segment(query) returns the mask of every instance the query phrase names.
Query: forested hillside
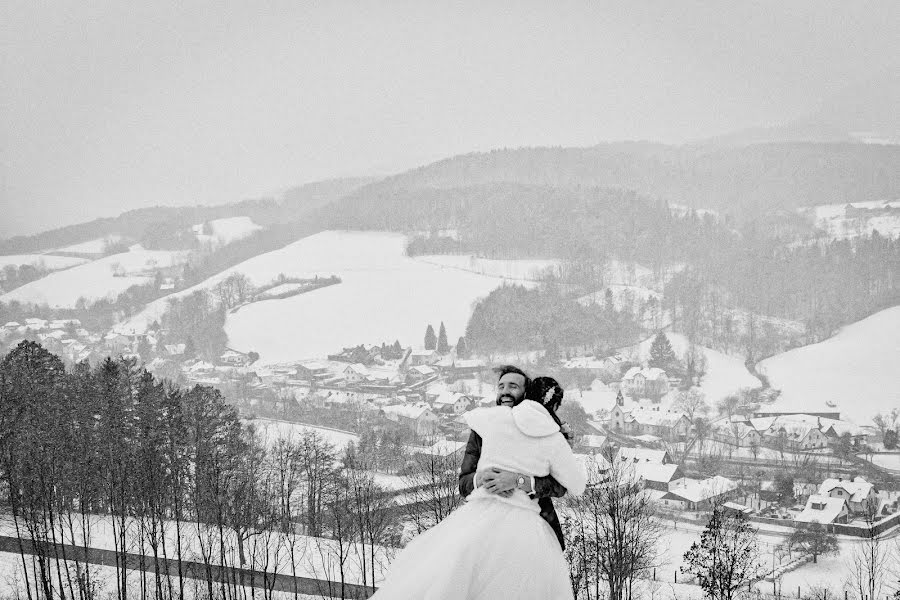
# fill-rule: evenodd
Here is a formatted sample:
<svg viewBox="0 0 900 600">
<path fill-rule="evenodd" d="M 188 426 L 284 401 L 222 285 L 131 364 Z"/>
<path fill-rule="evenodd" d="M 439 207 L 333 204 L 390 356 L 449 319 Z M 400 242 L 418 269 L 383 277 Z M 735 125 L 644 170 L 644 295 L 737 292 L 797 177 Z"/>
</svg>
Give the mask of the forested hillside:
<svg viewBox="0 0 900 600">
<path fill-rule="evenodd" d="M 718 148 L 714 146 L 679 147 L 637 143 L 621 143 L 582 148 L 541 148 L 507 149 L 456 156 L 366 186 L 355 194 L 360 198 L 382 198 L 393 192 L 426 187 L 442 189 L 501 182 L 567 187 L 574 186 L 595 186 L 628 189 L 673 203 L 716 210 L 739 216 L 757 216 L 766 211 L 829 203 L 841 203 L 900 197 L 900 146 L 837 143 L 825 144 L 803 143 L 760 144 L 734 148 Z"/>
</svg>

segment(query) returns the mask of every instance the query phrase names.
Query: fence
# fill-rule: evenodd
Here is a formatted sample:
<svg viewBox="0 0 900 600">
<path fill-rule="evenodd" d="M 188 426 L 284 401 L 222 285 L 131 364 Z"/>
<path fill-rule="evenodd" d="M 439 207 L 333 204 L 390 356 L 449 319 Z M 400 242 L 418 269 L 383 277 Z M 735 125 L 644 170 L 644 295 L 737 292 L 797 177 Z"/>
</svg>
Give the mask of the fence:
<svg viewBox="0 0 900 600">
<path fill-rule="evenodd" d="M 158 558 L 134 553 L 118 553 L 112 550 L 88 548 L 66 544 L 49 544 L 43 544 L 61 558 L 102 566 L 121 567 L 124 554 L 124 568 L 128 570 L 141 570 L 153 572 L 157 569 L 175 574 L 180 573 L 182 577 L 218 583 L 226 583 L 290 593 L 325 596 L 336 598 L 361 599 L 369 598 L 374 592 L 371 587 L 355 584 L 246 569 L 183 560 Z M 34 554 L 36 550 L 31 540 L 7 536 L 0 536 L 0 552 L 4 552 Z"/>
</svg>

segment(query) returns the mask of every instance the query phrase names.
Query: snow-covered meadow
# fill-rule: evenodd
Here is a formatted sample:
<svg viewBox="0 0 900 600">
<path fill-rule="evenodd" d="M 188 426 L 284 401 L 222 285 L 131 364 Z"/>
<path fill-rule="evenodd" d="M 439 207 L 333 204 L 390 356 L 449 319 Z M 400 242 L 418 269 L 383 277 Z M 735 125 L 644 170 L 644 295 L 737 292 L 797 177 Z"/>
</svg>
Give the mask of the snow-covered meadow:
<svg viewBox="0 0 900 600">
<path fill-rule="evenodd" d="M 782 392 L 773 408 L 788 410 L 827 411 L 840 411 L 842 419 L 847 419 L 861 425 L 869 425 L 874 415 L 900 406 L 900 307 L 893 307 L 882 311 L 863 320 L 845 327 L 836 335 L 820 343 L 795 349 L 762 361 L 758 367 L 759 371 L 769 377 L 771 385 Z"/>
<path fill-rule="evenodd" d="M 116 243 L 122 240 L 122 236 L 114 234 L 103 237 L 55 249 L 56 252 L 61 252 L 77 254 L 97 255 L 102 254 L 108 245 Z"/>
<path fill-rule="evenodd" d="M 847 204 L 832 204 L 801 208 L 800 213 L 806 215 L 814 224 L 817 228 L 823 231 L 832 239 L 846 239 L 871 234 L 874 230 L 884 236 L 897 237 L 900 233 L 900 214 L 861 216 L 847 215 Z M 900 200 L 893 201 L 880 201 L 858 202 L 852 203 L 852 208 L 872 210 L 883 208 L 900 209 Z"/>
<path fill-rule="evenodd" d="M 52 271 L 69 268 L 87 263 L 89 259 L 69 256 L 60 256 L 49 254 L 23 254 L 19 255 L 4 255 L 0 256 L 0 269 L 9 266 L 19 267 L 25 265 L 30 265 L 35 267 Z"/>
<path fill-rule="evenodd" d="M 246 216 L 240 216 L 211 220 L 204 224 L 194 225 L 193 230 L 199 242 L 220 246 L 245 238 L 264 228 L 253 222 L 251 218 Z M 204 233 L 204 227 L 211 233 Z"/>
<path fill-rule="evenodd" d="M 298 441 L 306 433 L 315 433 L 322 439 L 334 446 L 337 451 L 342 451 L 351 442 L 358 443 L 359 437 L 354 433 L 329 428 L 266 418 L 256 418 L 245 423 L 253 426 L 258 437 L 269 447 L 274 446 L 280 439 L 287 442 Z"/>
<path fill-rule="evenodd" d="M 761 382 L 747 370 L 742 358 L 728 355 L 712 349 L 698 346 L 698 350 L 702 352 L 706 360 L 706 372 L 701 381 L 700 388 L 704 395 L 707 402 L 712 406 L 724 397 L 734 394 L 744 388 L 756 388 L 761 387 Z M 641 361 L 646 361 L 649 357 L 653 336 L 637 345 L 620 351 L 623 356 L 632 356 Z M 689 341 L 684 335 L 673 333 L 666 334 L 675 353 L 681 358 L 690 347 Z"/>
<path fill-rule="evenodd" d="M 234 273 L 243 273 L 257 286 L 272 282 L 280 275 L 303 278 L 336 275 L 342 279 L 342 283 L 290 298 L 251 304 L 229 315 L 226 325 L 229 346 L 237 350 L 259 352 L 261 364 L 297 361 L 308 358 L 321 358 L 346 346 L 399 340 L 404 345 L 419 345 L 429 323 L 437 329 L 442 321 L 452 342 L 463 334 L 475 302 L 506 282 L 531 284 L 525 281 L 432 264 L 405 256 L 406 235 L 376 232 L 325 231 L 298 241 L 281 249 L 257 256 L 222 272 L 193 287 L 153 302 L 137 315 L 121 325 L 121 329 L 141 331 L 163 313 L 170 299 L 185 296 L 197 290 L 208 290 Z M 533 261 L 518 267 L 519 261 L 493 261 L 511 263 L 505 272 L 520 274 L 535 266 Z"/>
<path fill-rule="evenodd" d="M 119 253 L 52 273 L 40 279 L 20 287 L 0 297 L 0 302 L 18 301 L 23 303 L 46 304 L 53 308 L 73 308 L 81 296 L 89 301 L 105 298 L 114 299 L 131 286 L 146 283 L 153 280 L 151 273 L 153 269 L 171 266 L 182 261 L 185 253 L 166 251 L 150 251 L 136 245 L 130 248 L 128 252 Z"/>
</svg>

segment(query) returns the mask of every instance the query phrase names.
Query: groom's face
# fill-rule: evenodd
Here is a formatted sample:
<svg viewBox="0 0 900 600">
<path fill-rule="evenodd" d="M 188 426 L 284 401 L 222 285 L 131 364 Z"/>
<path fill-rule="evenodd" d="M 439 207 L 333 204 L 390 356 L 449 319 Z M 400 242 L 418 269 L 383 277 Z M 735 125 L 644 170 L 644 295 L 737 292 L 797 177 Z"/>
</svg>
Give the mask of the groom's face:
<svg viewBox="0 0 900 600">
<path fill-rule="evenodd" d="M 497 387 L 497 399 L 500 404 L 504 406 L 513 406 L 519 402 L 524 397 L 525 391 L 525 379 L 521 374 L 515 373 L 506 373 L 499 379 Z"/>
</svg>

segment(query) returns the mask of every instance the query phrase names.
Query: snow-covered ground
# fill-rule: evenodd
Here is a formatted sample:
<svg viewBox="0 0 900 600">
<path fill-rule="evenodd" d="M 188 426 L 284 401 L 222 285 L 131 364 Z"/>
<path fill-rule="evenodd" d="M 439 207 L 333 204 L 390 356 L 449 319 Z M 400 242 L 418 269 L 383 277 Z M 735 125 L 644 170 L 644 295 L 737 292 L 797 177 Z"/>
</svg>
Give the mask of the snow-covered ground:
<svg viewBox="0 0 900 600">
<path fill-rule="evenodd" d="M 261 364 L 293 362 L 308 358 L 321 358 L 346 346 L 397 340 L 406 345 L 420 345 L 428 323 L 437 328 L 442 320 L 452 341 L 463 335 L 475 301 L 507 281 L 517 281 L 431 264 L 405 256 L 406 237 L 398 233 L 327 231 L 300 240 L 284 248 L 255 257 L 222 272 L 193 287 L 153 302 L 140 313 L 122 325 L 123 329 L 141 331 L 164 312 L 169 299 L 184 296 L 201 289 L 210 289 L 233 273 L 244 273 L 255 286 L 267 284 L 281 275 L 303 278 L 336 275 L 342 279 L 342 283 L 290 298 L 249 305 L 228 316 L 226 331 L 231 349 L 259 352 Z"/>
<path fill-rule="evenodd" d="M 258 418 L 245 422 L 254 426 L 258 436 L 269 446 L 275 445 L 278 440 L 298 441 L 305 432 L 314 432 L 326 441 L 334 445 L 336 450 L 341 451 L 351 442 L 357 443 L 359 440 L 358 436 L 352 433 L 333 429 L 266 418 Z"/>
<path fill-rule="evenodd" d="M 64 270 L 55 272 L 0 296 L 0 302 L 18 301 L 23 303 L 46 304 L 54 308 L 73 308 L 82 296 L 89 301 L 104 298 L 115 298 L 132 285 L 143 284 L 153 279 L 149 274 L 153 269 L 171 266 L 181 261 L 184 253 L 167 251 L 148 251 L 136 245 L 127 252 L 109 256 Z"/>
<path fill-rule="evenodd" d="M 788 410 L 839 411 L 842 418 L 863 425 L 869 424 L 874 415 L 900 406 L 900 307 L 892 307 L 844 328 L 836 335 L 820 343 L 795 349 L 765 360 L 758 367 L 759 371 L 768 376 L 772 386 L 783 392 L 772 408 Z"/>
<path fill-rule="evenodd" d="M 871 459 L 871 462 L 879 466 L 890 469 L 900 471 L 900 454 L 896 453 L 885 453 L 883 454 L 876 454 L 864 456 L 861 458 Z"/>
<path fill-rule="evenodd" d="M 471 255 L 424 255 L 415 257 L 415 260 L 442 267 L 455 268 L 479 274 L 515 280 L 536 280 L 546 273 L 558 274 L 559 260 L 536 259 L 522 260 L 503 260 L 482 258 Z"/>
<path fill-rule="evenodd" d="M 249 536 L 245 543 L 247 559 L 245 567 L 259 569 L 266 565 L 268 572 L 292 574 L 296 568 L 296 576 L 338 580 L 338 546 L 335 540 L 305 536 L 300 534 L 263 531 Z M 212 543 L 216 549 L 210 560 L 216 564 L 222 564 L 218 551 L 220 538 L 216 527 L 184 522 L 180 523 L 182 556 L 184 560 L 203 561 L 202 547 L 209 548 Z M 89 546 L 100 549 L 115 550 L 119 531 L 118 522 L 115 528 L 110 517 L 101 515 L 89 515 Z M 358 544 L 350 544 L 344 539 L 345 575 L 347 582 L 362 583 L 361 555 L 363 548 Z M 147 538 L 141 540 L 141 526 L 139 520 L 128 518 L 124 534 L 126 551 L 153 555 Z M 79 516 L 74 515 L 70 532 L 68 519 L 62 514 L 60 519 L 64 528 L 62 535 L 57 531 L 58 539 L 79 546 L 85 543 Z M 223 536 L 225 565 L 239 565 L 238 547 L 234 531 L 226 528 Z M 375 545 L 376 580 L 383 579 L 385 568 L 397 549 Z M 177 530 L 175 521 L 166 521 L 161 524 L 166 541 L 165 546 L 170 557 L 177 557 Z M 0 535 L 16 536 L 13 519 L 5 514 L 0 520 Z M 372 550 L 367 543 L 365 550 L 367 554 Z"/>
<path fill-rule="evenodd" d="M 266 290 L 261 296 L 262 298 L 274 296 L 296 291 L 306 286 L 306 284 L 300 283 L 285 283 Z"/>
<path fill-rule="evenodd" d="M 212 220 L 208 222 L 208 226 L 212 233 L 208 234 L 203 234 L 204 224 L 195 225 L 193 229 L 199 242 L 204 243 L 211 243 L 218 246 L 223 245 L 245 238 L 262 229 L 262 226 L 255 224 L 250 217 L 244 216 L 239 216 Z"/>
<path fill-rule="evenodd" d="M 20 555 L 16 553 L 0 552 L 0 596 L 7 598 L 27 598 L 26 580 Z M 117 570 L 111 566 L 90 565 L 89 569 L 91 580 L 97 587 L 97 598 L 111 598 L 116 597 Z M 185 593 L 184 600 L 200 600 L 208 595 L 206 581 L 187 579 L 185 583 Z M 64 581 L 68 581 L 67 571 L 74 584 L 77 568 L 74 561 L 51 561 L 49 567 L 54 576 L 58 572 L 63 574 Z M 320 600 L 321 596 L 303 595 L 296 596 L 292 593 L 273 591 L 270 596 L 275 600 Z M 34 597 L 40 597 L 41 591 L 35 589 L 33 574 L 38 568 L 35 562 L 35 557 L 26 555 L 28 579 Z M 142 573 L 137 570 L 129 570 L 126 576 L 128 589 L 139 590 L 141 585 Z M 155 581 L 153 572 L 146 572 L 144 582 L 147 586 L 147 598 L 155 598 Z M 239 589 L 238 594 L 243 594 L 242 598 L 264 597 L 261 589 L 252 590 L 248 587 Z M 73 590 L 65 587 L 65 596 L 70 598 L 79 597 L 76 583 Z M 177 571 L 171 575 L 177 592 Z M 163 591 L 164 598 L 168 590 Z"/>
<path fill-rule="evenodd" d="M 60 248 L 55 249 L 56 252 L 62 252 L 82 254 L 102 254 L 108 244 L 112 244 L 120 241 L 122 236 L 114 234 L 100 238 Z"/>
<path fill-rule="evenodd" d="M 50 254 L 25 254 L 21 255 L 4 255 L 0 256 L 0 270 L 7 266 L 15 266 L 30 265 L 51 271 L 69 268 L 87 263 L 89 259 L 76 257 L 49 255 Z"/>
<path fill-rule="evenodd" d="M 874 230 L 885 236 L 896 237 L 900 234 L 900 215 L 858 216 L 847 216 L 846 211 L 847 204 L 832 204 L 810 207 L 805 207 L 800 209 L 801 214 L 807 215 L 818 229 L 823 230 L 831 239 L 845 239 L 871 234 Z M 871 210 L 886 207 L 900 210 L 900 200 L 893 201 L 873 201 L 851 203 L 854 208 Z"/>
<path fill-rule="evenodd" d="M 706 372 L 699 387 L 704 394 L 708 404 L 714 408 L 716 402 L 727 396 L 735 393 L 743 388 L 756 388 L 761 386 L 761 382 L 746 369 L 742 358 L 727 355 L 712 349 L 697 346 L 706 358 Z M 624 356 L 635 356 L 639 361 L 648 361 L 653 336 L 633 347 L 619 351 Z M 684 335 L 673 333 L 666 334 L 675 353 L 681 358 L 689 348 L 689 341 Z"/>
</svg>

